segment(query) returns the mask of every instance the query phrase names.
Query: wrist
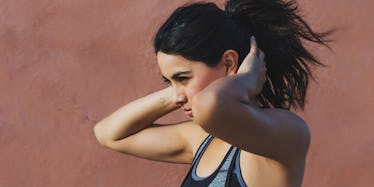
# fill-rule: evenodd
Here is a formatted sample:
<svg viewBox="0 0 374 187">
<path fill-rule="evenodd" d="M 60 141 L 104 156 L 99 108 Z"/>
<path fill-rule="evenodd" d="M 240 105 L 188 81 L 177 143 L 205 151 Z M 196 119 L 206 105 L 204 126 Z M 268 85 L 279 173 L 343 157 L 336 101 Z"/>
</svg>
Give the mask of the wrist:
<svg viewBox="0 0 374 187">
<path fill-rule="evenodd" d="M 158 102 L 162 107 L 166 107 L 167 109 L 172 110 L 179 108 L 179 107 L 173 100 L 173 94 L 172 89 L 170 86 L 160 91 L 160 94 L 158 96 Z"/>
</svg>

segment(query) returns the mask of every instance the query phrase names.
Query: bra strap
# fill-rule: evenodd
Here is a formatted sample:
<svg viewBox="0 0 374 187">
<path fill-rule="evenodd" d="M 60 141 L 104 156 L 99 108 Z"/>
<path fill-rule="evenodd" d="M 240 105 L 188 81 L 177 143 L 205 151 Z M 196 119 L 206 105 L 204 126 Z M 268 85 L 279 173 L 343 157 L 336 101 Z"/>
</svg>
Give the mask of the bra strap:
<svg viewBox="0 0 374 187">
<path fill-rule="evenodd" d="M 233 154 L 233 159 L 234 159 L 231 163 L 227 173 L 227 179 L 225 185 L 225 187 L 229 187 L 230 183 L 231 183 L 232 177 L 231 177 L 233 172 L 236 161 L 237 158 L 238 160 L 237 154 L 238 156 L 239 150 L 240 149 L 236 149 L 235 152 L 234 156 Z"/>
<path fill-rule="evenodd" d="M 225 184 L 225 180 L 227 183 L 228 178 L 230 178 L 229 172 L 233 162 L 232 161 L 235 157 L 233 156 L 235 156 L 237 152 L 237 148 L 233 146 L 231 146 L 229 155 L 227 157 L 224 161 L 223 165 L 219 168 L 218 167 L 219 172 L 214 179 L 210 184 L 209 187 L 221 186 L 219 185 L 221 184 Z"/>
<path fill-rule="evenodd" d="M 195 155 L 192 163 L 193 166 L 198 159 L 199 158 L 203 155 L 202 154 L 208 146 L 211 141 L 212 141 L 213 137 L 212 135 L 208 135 L 199 147 Z"/>
</svg>

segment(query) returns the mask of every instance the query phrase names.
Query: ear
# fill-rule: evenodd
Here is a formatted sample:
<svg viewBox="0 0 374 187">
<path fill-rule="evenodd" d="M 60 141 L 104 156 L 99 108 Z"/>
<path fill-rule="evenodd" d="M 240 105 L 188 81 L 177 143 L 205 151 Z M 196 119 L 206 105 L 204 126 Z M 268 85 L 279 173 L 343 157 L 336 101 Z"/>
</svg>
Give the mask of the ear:
<svg viewBox="0 0 374 187">
<path fill-rule="evenodd" d="M 221 58 L 221 64 L 226 67 L 226 75 L 235 75 L 237 71 L 239 66 L 238 65 L 238 54 L 235 50 L 229 49 L 224 52 Z"/>
</svg>

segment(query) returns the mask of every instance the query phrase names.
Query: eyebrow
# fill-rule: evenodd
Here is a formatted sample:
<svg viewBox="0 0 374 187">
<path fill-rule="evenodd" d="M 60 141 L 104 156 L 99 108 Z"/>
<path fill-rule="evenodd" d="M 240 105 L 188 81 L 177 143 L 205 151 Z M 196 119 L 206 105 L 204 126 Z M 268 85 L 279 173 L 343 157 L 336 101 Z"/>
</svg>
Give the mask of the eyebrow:
<svg viewBox="0 0 374 187">
<path fill-rule="evenodd" d="M 174 79 L 175 80 L 179 75 L 184 74 L 188 74 L 192 72 L 190 71 L 180 71 L 182 72 L 178 72 L 173 75 L 172 74 L 172 79 Z M 162 78 L 167 80 L 167 78 L 166 77 L 162 75 Z"/>
</svg>

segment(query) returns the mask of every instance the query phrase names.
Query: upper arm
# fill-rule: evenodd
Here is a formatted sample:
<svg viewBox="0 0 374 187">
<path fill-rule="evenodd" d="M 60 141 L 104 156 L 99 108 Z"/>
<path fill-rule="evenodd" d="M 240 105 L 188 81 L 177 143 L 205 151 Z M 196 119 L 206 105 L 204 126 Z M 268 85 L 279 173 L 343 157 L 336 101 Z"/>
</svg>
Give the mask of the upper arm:
<svg viewBox="0 0 374 187">
<path fill-rule="evenodd" d="M 203 99 L 205 101 L 204 106 L 197 106 L 198 114 L 195 122 L 201 125 L 204 130 L 246 151 L 277 160 L 287 162 L 293 159 L 303 157 L 306 155 L 310 142 L 310 134 L 306 123 L 296 115 L 288 111 L 280 109 L 261 109 L 242 102 L 230 97 L 218 97 L 214 95 L 205 94 L 198 97 L 197 100 Z"/>
<path fill-rule="evenodd" d="M 191 121 L 178 124 L 168 125 L 159 125 L 155 124 L 136 133 L 126 138 L 108 143 L 105 145 L 111 149 L 117 151 L 131 155 L 147 159 L 158 161 L 178 163 L 191 163 L 193 156 L 196 139 L 192 139 L 193 136 L 187 136 L 192 133 L 199 134 L 198 126 L 194 124 L 193 125 Z"/>
</svg>

